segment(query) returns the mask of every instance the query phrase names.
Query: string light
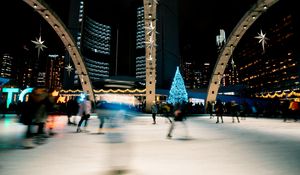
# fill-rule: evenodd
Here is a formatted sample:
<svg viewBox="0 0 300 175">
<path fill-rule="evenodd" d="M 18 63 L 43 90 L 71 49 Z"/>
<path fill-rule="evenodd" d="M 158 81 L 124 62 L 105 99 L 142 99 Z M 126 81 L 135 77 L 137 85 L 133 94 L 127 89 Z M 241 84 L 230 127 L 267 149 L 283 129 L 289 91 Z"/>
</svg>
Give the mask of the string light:
<svg viewBox="0 0 300 175">
<path fill-rule="evenodd" d="M 115 89 L 117 90 L 109 89 L 107 90 L 101 89 L 97 90 L 94 90 L 95 93 L 143 93 L 147 90 L 145 89 L 133 89 L 135 90 L 127 89 L 124 90 L 120 89 Z M 76 89 L 78 90 L 61 90 L 60 93 L 81 93 L 84 91 L 80 90 Z"/>
</svg>

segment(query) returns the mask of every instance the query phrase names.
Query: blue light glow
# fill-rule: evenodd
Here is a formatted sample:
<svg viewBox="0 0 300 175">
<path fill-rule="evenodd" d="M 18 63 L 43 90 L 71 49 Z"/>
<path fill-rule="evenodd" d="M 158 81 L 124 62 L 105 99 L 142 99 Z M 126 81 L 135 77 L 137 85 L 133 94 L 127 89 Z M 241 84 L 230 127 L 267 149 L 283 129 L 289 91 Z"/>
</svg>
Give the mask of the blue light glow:
<svg viewBox="0 0 300 175">
<path fill-rule="evenodd" d="M 3 92 L 9 93 L 7 95 L 6 106 L 8 109 L 9 106 L 12 102 L 13 98 L 13 94 L 15 93 L 19 93 L 19 88 L 3 88 L 2 91 Z"/>
<path fill-rule="evenodd" d="M 189 102 L 188 101 L 188 96 L 183 79 L 180 73 L 178 65 L 176 71 L 176 72 L 173 80 L 171 88 L 169 92 L 169 97 L 168 95 L 167 103 L 169 103 L 175 105 L 177 103 Z"/>
<path fill-rule="evenodd" d="M 27 88 L 25 89 L 21 92 L 19 96 L 19 99 L 22 103 L 24 101 L 25 97 L 27 94 L 32 92 L 33 88 Z"/>
</svg>

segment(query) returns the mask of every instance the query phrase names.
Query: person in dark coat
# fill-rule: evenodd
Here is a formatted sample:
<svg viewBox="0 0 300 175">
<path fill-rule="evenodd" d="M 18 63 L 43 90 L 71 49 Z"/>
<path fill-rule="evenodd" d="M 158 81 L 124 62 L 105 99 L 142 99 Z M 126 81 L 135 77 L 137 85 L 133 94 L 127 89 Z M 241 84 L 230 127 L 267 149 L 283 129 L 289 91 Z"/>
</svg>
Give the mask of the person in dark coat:
<svg viewBox="0 0 300 175">
<path fill-rule="evenodd" d="M 221 118 L 221 122 L 224 123 L 223 120 L 224 109 L 224 105 L 222 104 L 221 100 L 218 99 L 215 106 L 217 119 L 216 123 L 219 123 L 219 118 Z"/>
<path fill-rule="evenodd" d="M 67 124 L 70 125 L 77 125 L 75 119 L 76 118 L 73 118 L 73 122 L 71 122 L 71 120 L 72 116 L 77 114 L 79 109 L 79 105 L 76 100 L 77 99 L 69 99 L 66 105 L 67 114 L 68 120 Z"/>
<path fill-rule="evenodd" d="M 172 134 L 175 127 L 175 123 L 177 122 L 177 123 L 179 122 L 184 126 L 185 130 L 185 138 L 188 138 L 188 130 L 185 122 L 186 120 L 186 111 L 185 109 L 186 105 L 184 104 L 177 104 L 176 103 L 174 112 L 174 116 L 173 120 L 170 120 L 170 126 L 167 134 L 167 138 L 170 139 L 172 138 Z"/>
<path fill-rule="evenodd" d="M 156 116 L 158 112 L 158 108 L 156 103 L 154 100 L 153 103 L 151 107 L 152 118 L 153 120 L 153 124 L 156 124 Z"/>
<path fill-rule="evenodd" d="M 21 116 L 20 120 L 23 124 L 27 125 L 27 128 L 23 145 L 24 148 L 32 148 L 36 146 L 33 143 L 33 136 L 37 137 L 36 138 L 36 143 L 38 144 L 42 144 L 48 136 L 45 131 L 45 125 L 48 117 L 48 113 L 51 108 L 52 108 L 54 103 L 53 98 L 49 94 L 47 89 L 40 87 L 38 87 L 33 89 L 33 90 L 29 95 L 28 102 L 26 102 L 22 105 Z M 37 125 L 37 132 L 33 134 L 32 131 L 32 125 Z"/>
<path fill-rule="evenodd" d="M 214 116 L 213 115 L 213 104 L 210 102 L 208 102 L 207 105 L 206 112 L 210 114 L 210 118 L 211 120 Z"/>
<path fill-rule="evenodd" d="M 240 106 L 234 101 L 232 101 L 231 104 L 232 120 L 232 123 L 236 122 L 235 121 L 234 117 L 235 119 L 235 116 L 238 122 L 239 124 L 240 122 L 239 118 L 240 110 Z"/>
</svg>

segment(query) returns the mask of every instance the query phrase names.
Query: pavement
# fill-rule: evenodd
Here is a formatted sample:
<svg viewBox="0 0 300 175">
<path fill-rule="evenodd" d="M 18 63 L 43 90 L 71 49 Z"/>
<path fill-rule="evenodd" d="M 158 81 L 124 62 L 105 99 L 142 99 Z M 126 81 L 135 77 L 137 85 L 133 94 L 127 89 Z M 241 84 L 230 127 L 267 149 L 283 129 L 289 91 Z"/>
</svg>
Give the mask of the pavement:
<svg viewBox="0 0 300 175">
<path fill-rule="evenodd" d="M 126 123 L 121 133 L 124 138 L 124 143 L 110 143 L 113 131 L 107 129 L 103 135 L 97 134 L 99 121 L 95 116 L 90 118 L 88 128 L 89 132 L 76 133 L 76 126 L 67 125 L 67 117 L 62 115 L 53 117 L 55 135 L 47 139 L 46 143 L 39 145 L 32 149 L 23 149 L 22 145 L 25 126 L 17 122 L 16 117 L 12 115 L 0 120 L 0 175 L 103 175 L 110 174 L 113 168 L 122 167 L 130 171 L 122 174 L 147 175 L 300 175 L 300 123 L 291 120 L 283 123 L 282 119 L 252 118 L 247 118 L 238 123 L 232 123 L 231 117 L 224 117 L 224 123 L 215 124 L 216 118 L 211 119 L 207 116 L 195 116 L 187 119 L 186 124 L 188 131 L 188 137 L 185 136 L 184 127 L 181 122 L 176 124 L 172 139 L 167 139 L 166 137 L 169 126 L 168 120 L 158 116 L 156 125 L 152 125 L 152 119 L 150 115 L 137 116 L 130 122 Z"/>
</svg>

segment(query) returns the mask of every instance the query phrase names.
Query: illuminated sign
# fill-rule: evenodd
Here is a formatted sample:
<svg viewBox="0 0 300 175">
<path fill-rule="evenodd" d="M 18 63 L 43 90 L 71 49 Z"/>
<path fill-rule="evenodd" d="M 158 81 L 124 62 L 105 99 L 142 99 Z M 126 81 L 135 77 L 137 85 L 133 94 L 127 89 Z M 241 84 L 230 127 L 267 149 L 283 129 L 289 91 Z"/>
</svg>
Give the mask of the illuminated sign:
<svg viewBox="0 0 300 175">
<path fill-rule="evenodd" d="M 18 101 L 19 99 L 22 103 L 24 101 L 25 97 L 27 94 L 32 92 L 33 88 L 27 88 L 23 90 L 22 89 L 20 93 L 20 89 L 18 88 L 3 88 L 2 91 L 3 93 L 7 93 L 6 104 L 7 109 L 12 102 L 13 100 L 13 95 L 19 93 L 19 96 Z"/>
<path fill-rule="evenodd" d="M 61 96 L 59 97 L 58 98 L 56 102 L 59 103 L 66 103 L 66 97 Z"/>
</svg>

